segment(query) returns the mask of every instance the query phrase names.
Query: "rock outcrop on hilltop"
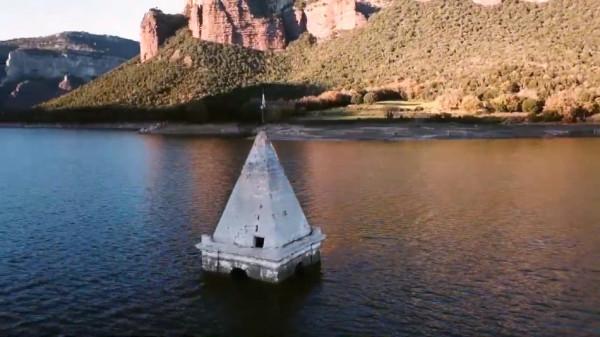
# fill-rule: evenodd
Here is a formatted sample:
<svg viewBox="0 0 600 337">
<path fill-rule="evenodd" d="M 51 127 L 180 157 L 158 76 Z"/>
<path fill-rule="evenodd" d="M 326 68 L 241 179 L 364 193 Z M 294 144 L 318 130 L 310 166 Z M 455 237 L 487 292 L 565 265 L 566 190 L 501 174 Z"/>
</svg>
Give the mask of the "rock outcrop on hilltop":
<svg viewBox="0 0 600 337">
<path fill-rule="evenodd" d="M 310 4 L 306 7 L 305 11 L 307 19 L 307 31 L 318 39 L 327 39 L 337 32 L 345 30 L 351 30 L 362 26 L 366 24 L 367 20 L 364 14 L 358 11 L 356 0 L 321 0 Z"/>
<path fill-rule="evenodd" d="M 0 107 L 17 108 L 26 108 L 61 95 L 113 69 L 136 55 L 139 49 L 139 44 L 133 41 L 111 36 L 96 35 L 80 32 L 66 32 L 46 37 L 17 39 L 6 41 L 0 41 L 0 101 Z"/>
<path fill-rule="evenodd" d="M 165 14 L 161 11 L 157 9 L 151 9 L 144 17 L 141 24 L 140 45 L 140 56 L 142 63 L 154 57 L 158 54 L 159 47 L 170 37 L 174 35 L 176 31 L 185 25 L 187 20 L 184 15 L 173 15 Z"/>
<path fill-rule="evenodd" d="M 359 2 L 355 0 L 318 0 L 300 8 L 295 6 L 295 0 L 187 0 L 183 14 L 193 37 L 206 41 L 227 44 L 234 44 L 257 50 L 282 50 L 290 42 L 307 32 L 321 40 L 327 39 L 340 31 L 353 29 L 366 24 L 368 14 L 376 10 L 377 6 L 382 6 L 390 0 L 366 0 Z M 166 20 L 169 16 L 153 8 L 145 16 L 142 23 L 141 60 L 145 62 L 156 56 L 161 45 L 170 36 L 174 34 L 173 25 Z M 364 8 L 364 14 L 360 8 Z"/>
<path fill-rule="evenodd" d="M 290 41 L 298 39 L 301 35 L 307 31 L 307 18 L 306 14 L 303 9 L 296 8 L 292 8 L 292 9 L 284 11 L 282 15 L 284 24 L 286 38 Z"/>
<path fill-rule="evenodd" d="M 286 40 L 283 20 L 279 11 L 281 10 L 277 4 L 272 6 L 268 1 L 254 4 L 250 1 L 230 0 L 204 0 L 202 5 L 196 5 L 191 12 L 202 11 L 201 25 L 195 25 L 191 27 L 194 36 L 199 36 L 202 40 L 220 43 L 235 44 L 258 50 L 280 50 L 285 48 Z M 200 33 L 194 30 L 200 28 Z"/>
</svg>

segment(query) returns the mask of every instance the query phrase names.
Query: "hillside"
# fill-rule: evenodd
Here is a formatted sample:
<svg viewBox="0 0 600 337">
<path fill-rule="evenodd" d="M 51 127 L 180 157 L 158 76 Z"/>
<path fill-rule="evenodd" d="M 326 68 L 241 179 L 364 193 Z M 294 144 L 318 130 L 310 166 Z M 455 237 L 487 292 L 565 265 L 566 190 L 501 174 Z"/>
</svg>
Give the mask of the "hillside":
<svg viewBox="0 0 600 337">
<path fill-rule="evenodd" d="M 342 33 L 329 41 L 315 43 L 309 36 L 303 36 L 282 52 L 259 52 L 243 48 L 196 41 L 185 28 L 167 42 L 156 59 L 143 64 L 135 60 L 65 96 L 44 105 L 46 109 L 79 109 L 89 107 L 133 107 L 141 109 L 165 108 L 197 101 L 209 96 L 231 93 L 234 89 L 267 84 L 277 84 L 292 88 L 308 88 L 360 90 L 396 84 L 401 85 L 409 97 L 433 99 L 453 89 L 482 98 L 492 98 L 502 94 L 510 84 L 544 98 L 563 90 L 576 87 L 595 92 L 600 84 L 600 4 L 595 0 L 554 0 L 542 5 L 510 0 L 497 7 L 482 7 L 468 0 L 417 2 L 413 0 L 394 0 L 392 5 L 373 15 L 365 27 Z M 282 92 L 270 93 L 272 98 Z"/>
<path fill-rule="evenodd" d="M 223 93 L 240 86 L 257 84 L 265 71 L 267 56 L 261 52 L 249 50 L 241 47 L 194 41 L 185 30 L 181 30 L 176 36 L 169 40 L 161 50 L 159 56 L 151 62 L 140 64 L 138 57 L 106 75 L 66 96 L 49 103 L 45 106 L 58 107 L 99 106 L 118 104 L 150 108 L 188 102 L 196 98 Z"/>
<path fill-rule="evenodd" d="M 515 81 L 529 88 L 550 91 L 587 82 L 594 86 L 600 85 L 600 3 L 594 0 L 554 0 L 542 6 L 511 0 L 498 7 L 483 7 L 468 1 L 433 1 L 424 4 L 409 0 L 397 0 L 394 6 L 378 13 L 366 28 L 354 31 L 342 37 L 312 48 L 292 48 L 286 53 L 292 68 L 290 80 L 310 80 L 329 86 L 345 86 L 358 87 L 384 84 L 402 78 L 410 78 L 425 85 L 425 95 L 436 95 L 446 88 L 461 88 L 472 92 L 488 86 L 499 86 L 508 81 Z"/>
<path fill-rule="evenodd" d="M 48 36 L 28 38 L 18 38 L 4 41 L 0 41 L 0 47 L 7 47 L 29 49 L 38 49 L 60 51 L 78 51 L 95 52 L 123 58 L 130 58 L 139 51 L 139 45 L 134 41 L 114 36 L 92 34 L 84 32 L 73 32 L 64 32 Z"/>
<path fill-rule="evenodd" d="M 65 93 L 77 86 L 111 70 L 137 54 L 140 46 L 137 42 L 112 36 L 96 35 L 83 32 L 65 32 L 44 37 L 14 39 L 0 42 L 0 108 L 16 109 L 21 108 L 27 108 Z"/>
</svg>

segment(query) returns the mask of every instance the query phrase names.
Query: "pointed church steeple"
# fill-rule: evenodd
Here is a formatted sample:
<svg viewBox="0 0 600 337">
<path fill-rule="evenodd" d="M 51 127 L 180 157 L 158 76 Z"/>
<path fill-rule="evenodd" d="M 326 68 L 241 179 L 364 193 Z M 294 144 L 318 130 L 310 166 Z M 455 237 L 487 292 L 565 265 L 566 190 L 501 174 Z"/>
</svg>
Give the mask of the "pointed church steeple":
<svg viewBox="0 0 600 337">
<path fill-rule="evenodd" d="M 272 282 L 278 282 L 292 274 L 298 263 L 305 265 L 318 263 L 320 259 L 320 246 L 325 237 L 319 229 L 310 226 L 276 153 L 266 133 L 262 131 L 257 135 L 256 139 L 215 231 L 213 236 L 204 236 L 198 248 L 202 250 L 204 269 L 229 273 L 234 267 L 246 271 L 250 277 Z"/>
</svg>

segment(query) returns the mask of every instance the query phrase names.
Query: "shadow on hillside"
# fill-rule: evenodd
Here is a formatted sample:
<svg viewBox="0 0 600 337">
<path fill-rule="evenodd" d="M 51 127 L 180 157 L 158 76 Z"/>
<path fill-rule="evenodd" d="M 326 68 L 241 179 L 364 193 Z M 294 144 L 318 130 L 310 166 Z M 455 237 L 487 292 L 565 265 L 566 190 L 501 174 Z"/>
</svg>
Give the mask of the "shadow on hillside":
<svg viewBox="0 0 600 337">
<path fill-rule="evenodd" d="M 263 0 L 251 0 L 247 2 L 250 12 L 254 17 L 261 18 L 266 18 L 271 14 L 271 10 L 268 5 L 268 2 Z M 241 3 L 238 6 L 238 11 L 242 12 Z"/>
<path fill-rule="evenodd" d="M 361 2 L 357 2 L 357 11 L 363 14 L 364 15 L 368 18 L 372 15 L 376 13 L 381 9 L 368 3 Z"/>
<path fill-rule="evenodd" d="M 139 107 L 119 104 L 88 107 L 46 109 L 38 107 L 26 110 L 0 110 L 0 122 L 9 123 L 72 123 L 76 124 L 97 123 L 135 122 L 145 122 L 164 121 L 198 123 L 221 122 L 245 122 L 252 123 L 260 120 L 260 111 L 257 107 L 261 99 L 263 91 L 268 101 L 283 99 L 292 99 L 320 93 L 324 91 L 322 87 L 310 85 L 272 83 L 263 84 L 235 89 L 227 93 L 206 97 L 183 104 L 158 107 Z"/>
</svg>

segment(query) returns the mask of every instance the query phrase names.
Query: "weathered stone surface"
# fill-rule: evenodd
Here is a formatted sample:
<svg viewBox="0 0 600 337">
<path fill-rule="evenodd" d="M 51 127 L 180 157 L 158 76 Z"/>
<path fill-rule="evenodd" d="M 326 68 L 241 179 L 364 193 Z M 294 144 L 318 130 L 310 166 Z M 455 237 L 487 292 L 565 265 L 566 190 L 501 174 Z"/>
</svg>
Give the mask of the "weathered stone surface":
<svg viewBox="0 0 600 337">
<path fill-rule="evenodd" d="M 303 10 L 296 8 L 289 8 L 282 13 L 282 16 L 284 24 L 286 39 L 290 41 L 296 40 L 301 34 L 307 31 L 307 19 L 306 15 Z"/>
<path fill-rule="evenodd" d="M 190 4 L 189 11 L 188 10 L 189 16 L 189 22 L 188 26 L 194 38 L 201 38 L 202 22 L 202 5 Z"/>
<path fill-rule="evenodd" d="M 249 48 L 261 50 L 280 50 L 285 48 L 286 44 L 285 34 L 283 22 L 280 15 L 261 9 L 257 10 L 252 8 L 247 0 L 204 0 L 201 8 L 202 14 L 202 24 L 200 36 L 202 40 L 228 44 L 237 44 Z"/>
<path fill-rule="evenodd" d="M 261 132 L 256 138 L 216 230 L 214 236 L 216 242 L 231 244 L 241 247 L 254 247 L 254 236 L 264 237 L 264 248 L 278 248 L 309 235 L 311 230 L 303 211 L 274 149 L 265 132 Z"/>
<path fill-rule="evenodd" d="M 142 62 L 146 62 L 154 57 L 158 54 L 160 46 L 180 28 L 188 22 L 184 15 L 168 15 L 157 9 L 151 9 L 144 17 L 141 24 L 140 47 L 140 56 Z"/>
<path fill-rule="evenodd" d="M 322 242 L 325 238 L 320 229 L 310 226 L 290 183 L 286 176 L 275 151 L 265 132 L 260 132 L 256 139 L 215 231 L 213 235 L 202 235 L 202 241 L 197 246 L 202 252 L 202 262 L 204 270 L 228 273 L 235 268 L 245 271 L 249 277 L 270 282 L 279 282 L 292 275 L 298 265 L 303 266 L 318 263 L 320 259 L 319 250 Z"/>
<path fill-rule="evenodd" d="M 186 0 L 185 6 L 184 7 L 183 14 L 185 17 L 190 18 L 191 16 L 191 10 L 197 5 L 201 5 L 202 0 L 198 1 L 199 0 Z"/>
<path fill-rule="evenodd" d="M 307 19 L 307 31 L 318 39 L 327 39 L 337 32 L 341 31 L 354 29 L 362 26 L 366 24 L 367 20 L 364 14 L 360 13 L 357 9 L 357 4 L 355 0 L 320 0 L 307 6 L 305 12 Z"/>
<path fill-rule="evenodd" d="M 80 78 L 87 81 L 99 76 L 111 70 L 121 64 L 124 60 L 118 57 L 86 52 L 72 51 L 61 52 L 49 50 L 29 49 L 18 49 L 9 53 L 5 68 L 6 74 L 5 82 L 16 82 L 25 79 L 31 78 L 56 79 L 61 78 L 66 74 Z"/>
</svg>

